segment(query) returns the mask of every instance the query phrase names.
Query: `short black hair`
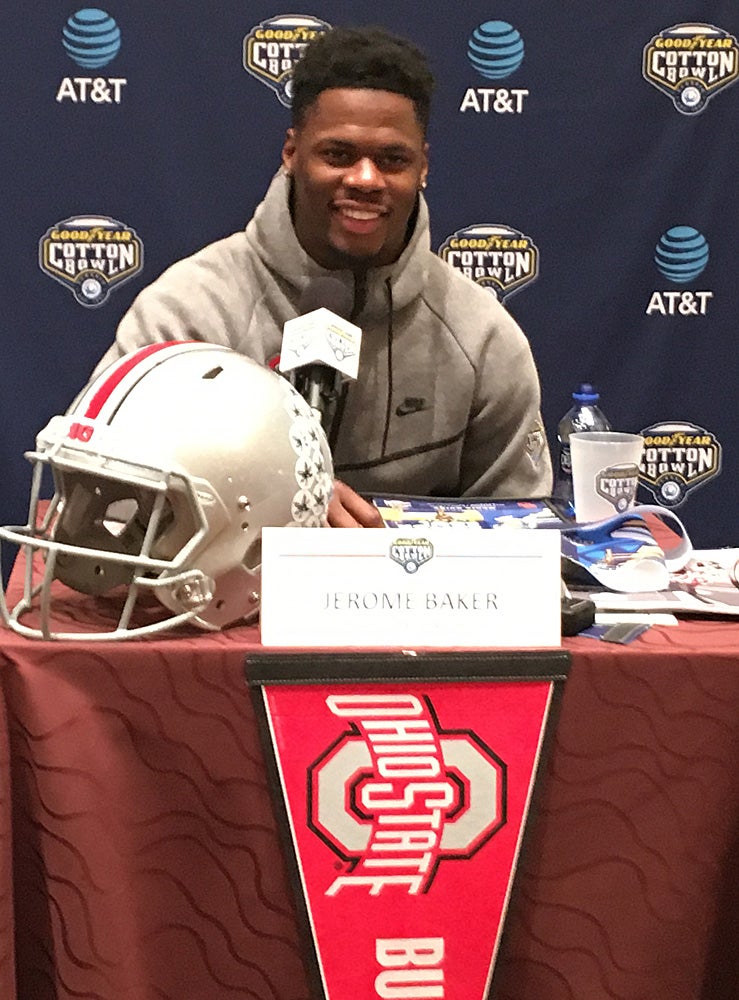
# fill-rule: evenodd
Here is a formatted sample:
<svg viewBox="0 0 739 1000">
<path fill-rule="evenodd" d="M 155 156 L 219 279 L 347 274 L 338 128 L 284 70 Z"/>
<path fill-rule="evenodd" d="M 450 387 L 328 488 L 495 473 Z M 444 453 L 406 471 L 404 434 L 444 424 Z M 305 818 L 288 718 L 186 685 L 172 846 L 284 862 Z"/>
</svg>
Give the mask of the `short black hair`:
<svg viewBox="0 0 739 1000">
<path fill-rule="evenodd" d="M 414 104 L 416 116 L 425 136 L 428 127 L 434 80 L 426 56 L 415 44 L 380 27 L 365 27 L 357 28 L 335 27 L 318 36 L 309 43 L 293 71 L 291 108 L 293 127 L 298 128 L 304 123 L 306 112 L 324 90 L 335 88 L 372 89 L 388 91 L 408 97 Z"/>
</svg>

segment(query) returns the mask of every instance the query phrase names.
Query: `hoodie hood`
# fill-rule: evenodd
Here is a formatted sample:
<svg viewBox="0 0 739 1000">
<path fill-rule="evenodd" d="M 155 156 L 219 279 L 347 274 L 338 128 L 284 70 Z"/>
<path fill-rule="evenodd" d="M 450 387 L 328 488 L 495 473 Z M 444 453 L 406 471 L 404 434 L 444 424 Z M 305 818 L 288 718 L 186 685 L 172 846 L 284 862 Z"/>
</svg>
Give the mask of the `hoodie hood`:
<svg viewBox="0 0 739 1000">
<path fill-rule="evenodd" d="M 353 270 L 328 270 L 320 266 L 304 251 L 295 234 L 289 209 L 290 179 L 281 168 L 273 179 L 264 199 L 246 228 L 246 236 L 252 250 L 285 289 L 288 298 L 298 303 L 308 284 L 317 277 L 331 276 L 346 284 L 354 297 L 355 278 Z M 423 196 L 419 195 L 415 224 L 409 241 L 399 259 L 391 265 L 367 270 L 366 300 L 360 314 L 368 321 L 387 315 L 388 305 L 387 280 L 391 281 L 393 309 L 399 310 L 419 296 L 426 282 L 430 244 L 429 217 L 427 205 Z"/>
</svg>

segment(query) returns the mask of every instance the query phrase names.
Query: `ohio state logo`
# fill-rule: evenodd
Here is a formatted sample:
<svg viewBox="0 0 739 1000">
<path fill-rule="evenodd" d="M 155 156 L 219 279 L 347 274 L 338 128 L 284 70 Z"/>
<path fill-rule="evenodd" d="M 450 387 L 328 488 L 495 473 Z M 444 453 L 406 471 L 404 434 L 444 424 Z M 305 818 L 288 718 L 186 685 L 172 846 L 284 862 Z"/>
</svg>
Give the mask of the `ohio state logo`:
<svg viewBox="0 0 739 1000">
<path fill-rule="evenodd" d="M 410 895 L 428 892 L 441 860 L 469 859 L 482 848 L 506 822 L 506 764 L 470 730 L 441 731 L 431 700 L 407 694 L 370 693 L 328 696 L 325 702 L 330 712 L 350 723 L 348 729 L 308 769 L 308 825 L 348 867 L 326 890 L 328 897 L 351 888 L 362 888 L 374 897 L 390 886 L 405 888 Z"/>
</svg>

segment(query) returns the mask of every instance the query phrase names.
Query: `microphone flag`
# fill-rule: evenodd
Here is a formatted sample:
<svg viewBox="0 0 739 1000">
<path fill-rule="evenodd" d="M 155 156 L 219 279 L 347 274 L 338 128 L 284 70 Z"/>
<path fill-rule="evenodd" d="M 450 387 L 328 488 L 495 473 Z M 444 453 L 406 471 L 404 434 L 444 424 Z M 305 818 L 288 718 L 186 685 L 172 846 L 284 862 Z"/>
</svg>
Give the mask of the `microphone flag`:
<svg viewBox="0 0 739 1000">
<path fill-rule="evenodd" d="M 279 366 L 281 372 L 286 373 L 315 365 L 322 365 L 332 369 L 340 375 L 342 380 L 357 380 L 362 330 L 346 318 L 351 311 L 351 293 L 337 278 L 317 279 L 308 286 L 301 300 L 299 316 L 286 322 L 284 326 Z"/>
</svg>

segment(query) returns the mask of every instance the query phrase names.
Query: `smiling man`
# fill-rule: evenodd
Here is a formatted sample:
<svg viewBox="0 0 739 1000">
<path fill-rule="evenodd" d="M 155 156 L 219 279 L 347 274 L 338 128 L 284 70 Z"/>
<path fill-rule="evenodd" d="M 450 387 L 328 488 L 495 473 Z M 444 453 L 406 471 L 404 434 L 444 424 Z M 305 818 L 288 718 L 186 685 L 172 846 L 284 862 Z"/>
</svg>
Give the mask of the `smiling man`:
<svg viewBox="0 0 739 1000">
<path fill-rule="evenodd" d="M 315 279 L 329 275 L 344 285 L 353 304 L 351 318 L 363 331 L 358 379 L 346 392 L 333 450 L 337 480 L 328 519 L 333 526 L 378 525 L 378 512 L 357 493 L 410 493 L 441 496 L 533 497 L 550 493 L 551 465 L 539 414 L 539 382 L 529 346 L 521 330 L 493 295 L 455 271 L 430 250 L 428 208 L 423 194 L 428 174 L 427 132 L 433 80 L 425 57 L 413 44 L 379 29 L 333 29 L 312 41 L 293 72 L 292 121 L 282 148 L 282 166 L 247 228 L 174 265 L 140 294 L 119 325 L 115 341 L 100 365 L 148 342 L 170 339 L 198 339 L 232 347 L 266 365 L 279 354 L 284 323 L 299 314 L 304 291 Z"/>
<path fill-rule="evenodd" d="M 400 94 L 370 89 L 331 88 L 323 91 L 288 133 L 283 150 L 283 165 L 293 181 L 293 220 L 298 241 L 313 259 L 327 269 L 376 267 L 395 263 L 406 244 L 409 219 L 415 208 L 419 189 L 425 186 L 428 167 L 423 128 L 415 114 L 413 102 Z"/>
</svg>

